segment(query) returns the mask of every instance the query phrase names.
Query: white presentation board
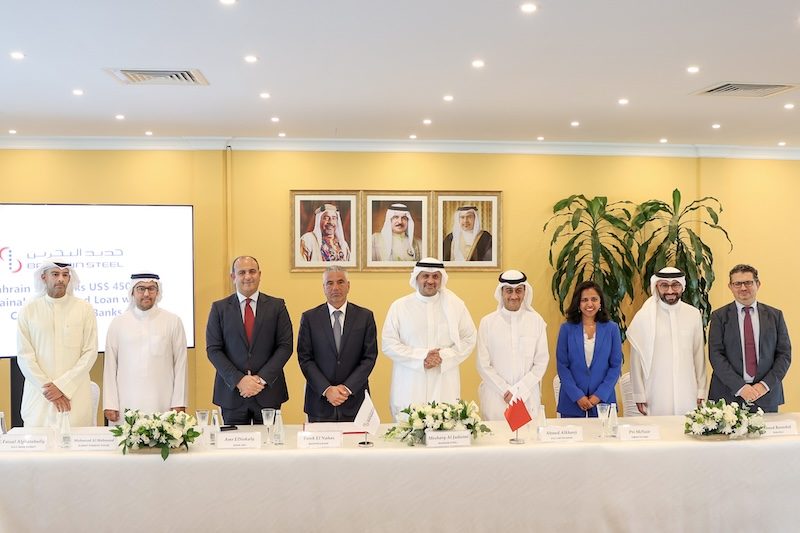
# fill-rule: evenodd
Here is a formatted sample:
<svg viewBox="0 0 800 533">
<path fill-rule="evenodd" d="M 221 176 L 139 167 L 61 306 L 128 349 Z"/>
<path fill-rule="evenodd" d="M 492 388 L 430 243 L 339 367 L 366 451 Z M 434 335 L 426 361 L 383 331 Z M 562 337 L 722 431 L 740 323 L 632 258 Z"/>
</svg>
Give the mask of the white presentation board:
<svg viewBox="0 0 800 533">
<path fill-rule="evenodd" d="M 90 205 L 0 204 L 0 357 L 16 356 L 16 318 L 20 308 L 33 294 L 33 274 L 43 262 L 59 258 L 74 265 L 80 279 L 80 287 L 76 287 L 75 295 L 91 303 L 97 316 L 99 351 L 104 351 L 106 332 L 112 319 L 127 309 L 130 300 L 131 272 L 150 271 L 159 275 L 163 284 L 161 307 L 179 315 L 183 322 L 189 347 L 194 347 L 193 206 Z"/>
</svg>

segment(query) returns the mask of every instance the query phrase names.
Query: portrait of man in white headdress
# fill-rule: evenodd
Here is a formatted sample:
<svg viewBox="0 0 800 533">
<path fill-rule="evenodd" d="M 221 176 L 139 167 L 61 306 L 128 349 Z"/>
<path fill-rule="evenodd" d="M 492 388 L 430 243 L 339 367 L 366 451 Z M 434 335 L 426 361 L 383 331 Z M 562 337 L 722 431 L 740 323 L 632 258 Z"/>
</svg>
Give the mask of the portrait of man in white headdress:
<svg viewBox="0 0 800 533">
<path fill-rule="evenodd" d="M 411 201 L 395 202 L 380 200 L 371 200 L 372 226 L 373 231 L 371 235 L 369 254 L 371 261 L 415 262 L 422 258 L 423 243 L 420 237 L 424 232 L 422 216 L 423 210 L 421 201 Z M 386 209 L 382 214 L 381 209 Z"/>
<path fill-rule="evenodd" d="M 314 219 L 312 228 L 300 237 L 300 255 L 306 262 L 345 262 L 350 261 L 351 257 L 350 247 L 345 237 L 344 225 L 339 207 L 336 203 L 330 203 L 326 202 L 318 205 L 314 211 Z"/>
<path fill-rule="evenodd" d="M 464 262 L 490 262 L 496 260 L 496 255 L 492 232 L 496 227 L 496 206 L 480 199 L 466 198 L 454 202 L 449 200 L 442 201 L 440 197 L 440 212 L 439 222 L 443 238 L 441 251 L 443 261 Z"/>
</svg>

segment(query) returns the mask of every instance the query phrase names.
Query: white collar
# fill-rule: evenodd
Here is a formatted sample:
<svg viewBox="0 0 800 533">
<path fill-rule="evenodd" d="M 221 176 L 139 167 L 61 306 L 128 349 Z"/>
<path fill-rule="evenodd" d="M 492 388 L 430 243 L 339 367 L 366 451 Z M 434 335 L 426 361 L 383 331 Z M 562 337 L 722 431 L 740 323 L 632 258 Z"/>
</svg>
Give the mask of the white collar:
<svg viewBox="0 0 800 533">
<path fill-rule="evenodd" d="M 329 316 L 332 316 L 335 311 L 341 311 L 343 316 L 346 315 L 346 310 L 348 302 L 346 300 L 339 309 L 338 307 L 338 309 L 334 307 L 329 303 L 327 303 L 328 310 L 329 314 Z"/>
</svg>

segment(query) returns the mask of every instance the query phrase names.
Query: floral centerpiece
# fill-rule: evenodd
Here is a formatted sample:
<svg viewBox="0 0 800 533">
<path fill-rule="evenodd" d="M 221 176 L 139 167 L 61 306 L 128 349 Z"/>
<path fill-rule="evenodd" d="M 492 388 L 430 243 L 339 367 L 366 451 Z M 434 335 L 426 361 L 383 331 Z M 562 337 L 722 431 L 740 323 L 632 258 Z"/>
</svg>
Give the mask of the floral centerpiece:
<svg viewBox="0 0 800 533">
<path fill-rule="evenodd" d="M 395 439 L 406 442 L 410 446 L 423 442 L 426 429 L 439 430 L 469 430 L 473 439 L 477 438 L 481 433 L 489 432 L 490 428 L 482 423 L 477 404 L 473 401 L 458 400 L 456 404 L 433 402 L 426 404 L 412 404 L 400 412 L 406 416 L 394 426 L 390 428 L 385 435 L 385 439 Z"/>
<path fill-rule="evenodd" d="M 162 413 L 143 414 L 136 410 L 125 410 L 123 423 L 110 429 L 113 435 L 119 438 L 119 442 L 124 455 L 129 450 L 137 450 L 145 448 L 160 448 L 162 460 L 166 460 L 171 450 L 184 446 L 188 452 L 188 444 L 193 442 L 200 434 L 196 426 L 196 419 L 192 416 L 183 412 L 170 411 Z"/>
<path fill-rule="evenodd" d="M 741 407 L 735 402 L 728 404 L 721 398 L 716 402 L 708 400 L 704 402 L 691 412 L 686 414 L 685 433 L 693 436 L 726 435 L 731 439 L 743 437 L 748 435 L 759 436 L 765 432 L 764 412 L 759 407 L 756 413 L 751 413 L 747 407 Z"/>
</svg>

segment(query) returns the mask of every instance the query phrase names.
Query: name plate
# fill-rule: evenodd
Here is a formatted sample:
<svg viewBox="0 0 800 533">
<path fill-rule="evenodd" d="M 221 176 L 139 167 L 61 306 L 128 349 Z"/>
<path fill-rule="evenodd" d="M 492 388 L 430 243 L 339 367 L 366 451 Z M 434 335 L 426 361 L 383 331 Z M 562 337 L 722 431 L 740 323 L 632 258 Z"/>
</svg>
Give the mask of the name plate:
<svg viewBox="0 0 800 533">
<path fill-rule="evenodd" d="M 333 448 L 338 448 L 342 447 L 342 433 L 337 431 L 302 431 L 297 433 L 297 448 L 302 449 Z"/>
<path fill-rule="evenodd" d="M 426 446 L 432 448 L 455 447 L 471 446 L 471 434 L 469 430 L 444 430 L 442 431 L 429 429 L 425 431 L 425 442 Z"/>
<path fill-rule="evenodd" d="M 116 451 L 120 449 L 117 437 L 109 433 L 110 434 L 71 434 L 71 445 L 70 449 L 74 451 Z"/>
<path fill-rule="evenodd" d="M 538 428 L 538 439 L 542 442 L 579 442 L 583 441 L 583 429 L 581 426 L 571 425 L 566 426 L 546 426 Z"/>
<path fill-rule="evenodd" d="M 793 420 L 779 420 L 775 421 L 767 421 L 765 424 L 765 429 L 766 431 L 763 436 L 789 436 L 798 434 L 797 423 Z"/>
<path fill-rule="evenodd" d="M 660 430 L 658 426 L 654 425 L 631 425 L 626 424 L 618 426 L 617 439 L 624 441 L 660 440 Z"/>
<path fill-rule="evenodd" d="M 4 435 L 0 437 L 0 451 L 19 451 L 23 452 L 32 451 L 47 451 L 47 435 Z"/>
<path fill-rule="evenodd" d="M 262 437 L 260 432 L 234 432 L 219 432 L 216 436 L 216 447 L 219 449 L 257 449 L 261 448 L 261 441 Z"/>
</svg>

